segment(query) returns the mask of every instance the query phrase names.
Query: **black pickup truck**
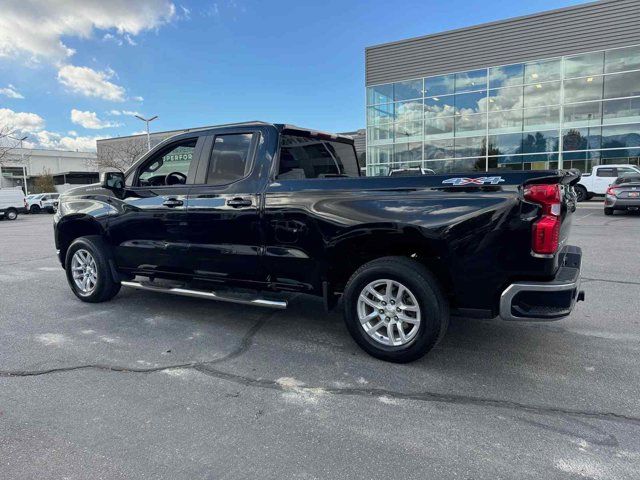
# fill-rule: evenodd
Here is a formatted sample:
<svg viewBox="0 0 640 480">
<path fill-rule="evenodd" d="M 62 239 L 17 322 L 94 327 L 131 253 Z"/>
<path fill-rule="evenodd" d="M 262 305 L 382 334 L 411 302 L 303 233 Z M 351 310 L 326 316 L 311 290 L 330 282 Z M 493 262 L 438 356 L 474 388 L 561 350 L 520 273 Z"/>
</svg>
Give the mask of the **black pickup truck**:
<svg viewBox="0 0 640 480">
<path fill-rule="evenodd" d="M 499 315 L 506 320 L 555 320 L 568 315 L 583 293 L 579 291 L 581 249 L 566 244 L 576 200 L 572 186 L 580 179 L 576 171 L 523 171 L 387 177 L 361 177 L 352 139 L 287 125 L 252 122 L 195 130 L 172 137 L 143 156 L 126 173 L 114 172 L 103 174 L 100 184 L 79 187 L 62 195 L 55 218 L 55 243 L 71 289 L 82 302 L 102 302 L 115 297 L 121 286 L 285 309 L 289 291 L 321 296 L 328 311 L 342 298 L 345 322 L 355 341 L 368 353 L 386 360 L 406 363 L 427 353 L 445 333 L 450 315 L 489 318 Z"/>
</svg>

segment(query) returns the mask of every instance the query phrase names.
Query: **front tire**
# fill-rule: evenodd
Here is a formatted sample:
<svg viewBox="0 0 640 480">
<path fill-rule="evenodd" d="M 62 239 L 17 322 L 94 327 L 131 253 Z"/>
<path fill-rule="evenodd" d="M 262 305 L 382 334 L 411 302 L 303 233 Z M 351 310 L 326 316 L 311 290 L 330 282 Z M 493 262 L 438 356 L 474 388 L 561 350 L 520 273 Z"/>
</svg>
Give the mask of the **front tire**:
<svg viewBox="0 0 640 480">
<path fill-rule="evenodd" d="M 344 317 L 347 328 L 358 345 L 371 355 L 382 360 L 398 363 L 407 363 L 421 358 L 439 342 L 447 330 L 449 319 L 449 306 L 435 277 L 421 264 L 416 261 L 403 257 L 385 257 L 369 262 L 358 269 L 349 280 L 344 292 Z"/>
<path fill-rule="evenodd" d="M 65 269 L 68 282 L 74 294 L 83 302 L 98 303 L 110 300 L 119 292 L 121 284 L 113 279 L 109 262 L 112 258 L 111 250 L 108 244 L 99 236 L 89 236 L 76 239 L 67 250 L 65 262 Z"/>
<path fill-rule="evenodd" d="M 609 207 L 605 207 L 604 210 L 604 214 L 608 216 L 609 216 L 613 215 L 614 209 Z"/>
<path fill-rule="evenodd" d="M 6 210 L 4 214 L 7 219 L 10 220 L 16 220 L 18 216 L 18 211 L 12 208 L 11 208 L 7 210 Z"/>
<path fill-rule="evenodd" d="M 585 187 L 581 185 L 577 185 L 574 187 L 576 195 L 576 199 L 578 202 L 582 202 L 588 200 L 589 195 Z"/>
</svg>

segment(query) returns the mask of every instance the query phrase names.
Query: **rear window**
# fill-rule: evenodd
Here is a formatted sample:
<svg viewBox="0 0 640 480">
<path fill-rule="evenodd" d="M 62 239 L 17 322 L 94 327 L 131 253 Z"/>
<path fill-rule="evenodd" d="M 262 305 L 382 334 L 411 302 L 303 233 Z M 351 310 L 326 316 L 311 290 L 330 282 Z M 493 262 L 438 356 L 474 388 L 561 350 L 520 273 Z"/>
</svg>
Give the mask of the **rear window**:
<svg viewBox="0 0 640 480">
<path fill-rule="evenodd" d="M 618 185 L 628 183 L 640 183 L 640 174 L 623 174 L 619 178 L 618 177 L 614 183 Z"/>
<path fill-rule="evenodd" d="M 281 138 L 281 145 L 278 178 L 282 180 L 291 179 L 310 179 L 321 178 L 358 177 L 358 165 L 354 148 L 352 144 L 300 135 L 283 134 Z"/>
</svg>

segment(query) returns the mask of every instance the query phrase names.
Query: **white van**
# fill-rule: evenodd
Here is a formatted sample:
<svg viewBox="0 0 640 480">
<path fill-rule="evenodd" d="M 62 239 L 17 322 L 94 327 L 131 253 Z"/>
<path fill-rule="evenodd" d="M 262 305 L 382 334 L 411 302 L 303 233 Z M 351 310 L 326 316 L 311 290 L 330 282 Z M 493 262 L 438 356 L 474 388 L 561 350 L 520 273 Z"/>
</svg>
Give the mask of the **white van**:
<svg viewBox="0 0 640 480">
<path fill-rule="evenodd" d="M 18 213 L 26 212 L 26 202 L 24 194 L 22 190 L 18 188 L 4 188 L 0 190 L 0 218 L 5 218 L 9 220 L 14 220 L 18 217 Z"/>
</svg>

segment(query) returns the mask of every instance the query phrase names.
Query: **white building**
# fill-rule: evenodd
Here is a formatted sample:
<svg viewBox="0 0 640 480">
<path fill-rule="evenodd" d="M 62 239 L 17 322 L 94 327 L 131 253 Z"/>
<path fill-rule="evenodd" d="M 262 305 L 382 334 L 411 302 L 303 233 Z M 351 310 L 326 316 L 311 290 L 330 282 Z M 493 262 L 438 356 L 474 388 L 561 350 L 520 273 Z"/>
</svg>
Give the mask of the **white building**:
<svg viewBox="0 0 640 480">
<path fill-rule="evenodd" d="M 96 164 L 96 152 L 84 152 L 14 148 L 3 160 L 3 166 L 0 166 L 0 188 L 23 187 L 26 180 L 28 194 L 33 190 L 33 183 L 36 177 L 48 173 L 52 175 L 58 192 L 62 192 L 76 185 L 94 183 L 98 181 L 98 170 Z"/>
</svg>

